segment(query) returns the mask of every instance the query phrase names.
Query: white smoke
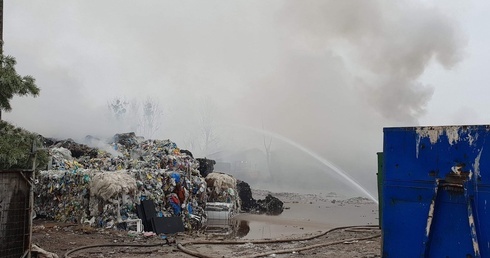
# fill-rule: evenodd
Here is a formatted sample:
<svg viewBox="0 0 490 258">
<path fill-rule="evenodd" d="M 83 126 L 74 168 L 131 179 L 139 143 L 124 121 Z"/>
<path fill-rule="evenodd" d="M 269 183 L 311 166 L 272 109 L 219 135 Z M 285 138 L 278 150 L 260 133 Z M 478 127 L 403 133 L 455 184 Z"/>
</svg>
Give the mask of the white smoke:
<svg viewBox="0 0 490 258">
<path fill-rule="evenodd" d="M 264 1 L 193 1 L 187 2 L 147 1 L 136 3 L 132 1 L 57 1 L 39 2 L 16 0 L 5 3 L 5 52 L 17 58 L 19 74 L 33 74 L 42 90 L 39 98 L 14 98 L 13 112 L 3 114 L 6 119 L 32 131 L 59 138 L 82 138 L 86 135 L 110 136 L 121 131 L 105 117 L 107 102 L 118 96 L 141 99 L 152 97 L 165 112 L 161 128 L 154 137 L 171 139 L 179 145 L 197 146 L 207 123 L 214 126 L 207 135 L 218 135 L 222 139 L 214 139 L 221 148 L 245 148 L 234 143 L 246 143 L 262 149 L 262 135 L 245 137 L 243 131 L 222 132 L 221 124 L 239 124 L 271 131 L 296 142 L 334 163 L 371 190 L 375 189 L 376 152 L 382 150 L 382 127 L 389 125 L 414 125 L 425 112 L 435 88 L 420 79 L 429 64 L 437 64 L 449 70 L 462 59 L 465 39 L 455 20 L 442 11 L 418 1 L 356 1 L 352 0 Z M 203 122 L 206 100 L 213 102 L 213 116 Z M 219 152 L 217 143 L 207 148 Z M 272 149 L 281 147 L 273 141 Z"/>
<path fill-rule="evenodd" d="M 342 60 L 351 76 L 356 77 L 355 88 L 361 94 L 358 98 L 363 98 L 387 119 L 402 122 L 416 123 L 420 115 L 424 114 L 426 106 L 433 93 L 433 87 L 417 81 L 431 61 L 437 62 L 447 69 L 452 68 L 462 57 L 462 51 L 465 41 L 455 22 L 437 9 L 415 1 L 362 1 L 348 0 L 346 1 L 326 1 L 290 2 L 283 10 L 280 21 L 286 23 L 286 31 L 292 31 L 288 39 L 298 48 L 319 54 L 331 51 Z"/>
</svg>

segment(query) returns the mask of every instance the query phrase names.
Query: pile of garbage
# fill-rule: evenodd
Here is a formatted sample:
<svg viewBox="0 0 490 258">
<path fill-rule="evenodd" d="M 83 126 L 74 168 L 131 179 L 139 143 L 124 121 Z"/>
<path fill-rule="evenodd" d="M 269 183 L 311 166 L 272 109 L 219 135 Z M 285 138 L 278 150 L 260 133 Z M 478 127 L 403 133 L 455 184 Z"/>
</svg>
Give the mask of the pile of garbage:
<svg viewBox="0 0 490 258">
<path fill-rule="evenodd" d="M 239 197 L 241 201 L 241 209 L 246 212 L 257 213 L 261 214 L 274 215 L 278 215 L 282 213 L 284 209 L 282 201 L 275 197 L 269 194 L 262 200 L 256 200 L 253 198 L 252 191 L 249 184 L 243 181 L 239 181 L 237 184 L 237 189 Z"/>
<path fill-rule="evenodd" d="M 269 194 L 262 200 L 258 200 L 257 203 L 258 207 L 256 208 L 257 212 L 262 213 L 264 213 L 268 215 L 278 215 L 282 213 L 284 209 L 283 206 L 283 202 L 278 199 L 270 194 Z"/>
<path fill-rule="evenodd" d="M 251 188 L 249 184 L 243 181 L 239 181 L 237 184 L 237 189 L 241 203 L 241 209 L 246 212 L 250 212 L 254 211 L 257 207 L 257 203 L 253 196 Z"/>
<path fill-rule="evenodd" d="M 204 209 L 207 199 L 207 186 L 206 181 L 199 171 L 199 164 L 188 151 L 181 151 L 174 142 L 167 140 L 146 140 L 131 133 L 125 134 L 116 134 L 109 143 L 100 148 L 93 148 L 70 140 L 60 141 L 44 141 L 52 143 L 49 147 L 50 161 L 46 169 L 38 174 L 35 186 L 35 211 L 37 215 L 65 222 L 86 223 L 101 227 L 113 227 L 126 221 L 138 219 L 137 206 L 144 200 L 152 200 L 159 217 L 169 217 L 180 216 L 186 228 L 191 228 L 190 217 L 204 219 Z M 92 137 L 92 141 L 101 141 Z"/>
</svg>

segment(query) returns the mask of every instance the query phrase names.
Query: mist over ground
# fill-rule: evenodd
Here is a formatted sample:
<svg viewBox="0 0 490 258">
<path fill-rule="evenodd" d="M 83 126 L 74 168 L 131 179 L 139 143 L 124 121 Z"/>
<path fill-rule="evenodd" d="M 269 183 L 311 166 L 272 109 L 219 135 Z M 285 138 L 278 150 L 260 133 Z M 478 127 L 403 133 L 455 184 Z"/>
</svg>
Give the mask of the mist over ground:
<svg viewBox="0 0 490 258">
<path fill-rule="evenodd" d="M 17 72 L 34 76 L 42 92 L 38 98 L 13 98 L 13 111 L 4 114 L 5 120 L 48 137 L 82 139 L 89 134 L 103 139 L 117 133 L 133 131 L 148 138 L 171 139 L 181 148 L 190 150 L 198 157 L 210 157 L 220 162 L 220 168 L 250 181 L 253 186 L 269 186 L 275 189 L 324 192 L 341 191 L 351 195 L 363 194 L 314 155 L 332 163 L 376 196 L 376 152 L 382 151 L 382 128 L 388 126 L 415 126 L 425 117 L 439 117 L 437 107 L 427 114 L 431 99 L 440 87 L 436 74 L 449 73 L 465 60 L 468 35 L 460 18 L 470 12 L 435 6 L 429 1 L 183 1 L 53 1 L 37 1 L 17 0 L 5 2 L 4 27 L 4 52 L 17 58 Z M 460 104 L 451 107 L 451 118 L 435 122 L 457 123 L 476 122 L 461 114 L 478 113 L 471 106 Z M 145 103 L 153 103 L 153 129 L 143 128 Z M 117 100 L 125 102 L 126 112 L 118 118 L 108 107 Z"/>
</svg>

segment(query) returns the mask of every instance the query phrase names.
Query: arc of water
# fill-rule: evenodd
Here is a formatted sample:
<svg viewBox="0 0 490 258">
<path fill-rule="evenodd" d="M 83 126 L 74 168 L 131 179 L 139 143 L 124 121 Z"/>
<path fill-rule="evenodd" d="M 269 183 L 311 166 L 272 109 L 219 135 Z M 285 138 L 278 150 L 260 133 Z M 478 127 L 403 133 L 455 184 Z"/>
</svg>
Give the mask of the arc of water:
<svg viewBox="0 0 490 258">
<path fill-rule="evenodd" d="M 339 176 L 344 179 L 351 184 L 358 190 L 371 200 L 378 204 L 378 200 L 373 196 L 364 188 L 357 182 L 349 176 L 338 167 L 331 162 L 325 159 L 314 152 L 296 142 L 277 133 L 272 132 L 262 129 L 241 125 L 234 124 L 231 126 L 242 128 L 256 132 L 265 134 L 269 136 L 273 137 L 286 143 L 306 153 L 333 170 Z"/>
</svg>

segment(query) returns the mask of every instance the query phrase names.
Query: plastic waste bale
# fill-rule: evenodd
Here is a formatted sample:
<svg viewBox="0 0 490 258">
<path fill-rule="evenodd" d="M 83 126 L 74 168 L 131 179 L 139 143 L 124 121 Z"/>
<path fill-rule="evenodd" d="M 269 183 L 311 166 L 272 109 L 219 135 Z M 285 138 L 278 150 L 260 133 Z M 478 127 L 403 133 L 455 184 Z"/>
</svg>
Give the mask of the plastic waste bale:
<svg viewBox="0 0 490 258">
<path fill-rule="evenodd" d="M 92 177 L 92 180 L 89 185 L 90 191 L 91 196 L 94 196 L 100 198 L 105 201 L 109 200 L 112 198 L 116 198 L 120 197 L 124 194 L 130 195 L 134 195 L 137 191 L 136 181 L 134 177 L 125 171 L 119 172 L 104 172 L 98 173 Z"/>
<path fill-rule="evenodd" d="M 86 212 L 89 202 L 89 190 L 88 186 L 95 172 L 88 170 L 80 170 L 75 173 L 69 171 L 55 170 L 40 171 L 37 177 L 36 183 L 34 186 L 35 202 L 34 209 L 38 217 L 45 217 L 59 221 L 66 222 L 81 222 L 87 216 Z"/>
<path fill-rule="evenodd" d="M 207 185 L 205 179 L 201 177 L 198 170 L 199 164 L 188 151 L 181 151 L 174 142 L 167 140 L 147 140 L 132 133 L 116 134 L 106 145 L 96 138 L 98 147 L 87 153 L 95 155 L 81 155 L 77 157 L 72 157 L 70 150 L 55 144 L 48 147 L 52 156 L 52 170 L 42 171 L 39 175 L 35 190 L 37 196 L 35 207 L 37 214 L 61 221 L 85 223 L 100 227 L 114 227 L 119 222 L 129 219 L 137 218 L 136 206 L 143 200 L 153 200 L 158 216 L 181 216 L 187 228 L 200 223 L 191 223 L 193 221 L 205 219 L 204 209 L 207 199 Z M 70 146 L 80 146 L 70 140 L 62 141 L 51 140 L 50 143 L 70 143 Z M 82 146 L 77 149 L 89 150 Z M 90 137 L 91 141 L 95 141 L 95 137 Z M 168 200 L 173 199 L 173 203 Z"/>
<path fill-rule="evenodd" d="M 218 172 L 214 172 L 208 174 L 205 179 L 207 184 L 208 190 L 208 202 L 217 202 L 232 203 L 234 211 L 236 212 L 240 210 L 240 200 L 238 197 L 237 184 L 237 180 L 232 176 L 224 173 Z"/>
</svg>

